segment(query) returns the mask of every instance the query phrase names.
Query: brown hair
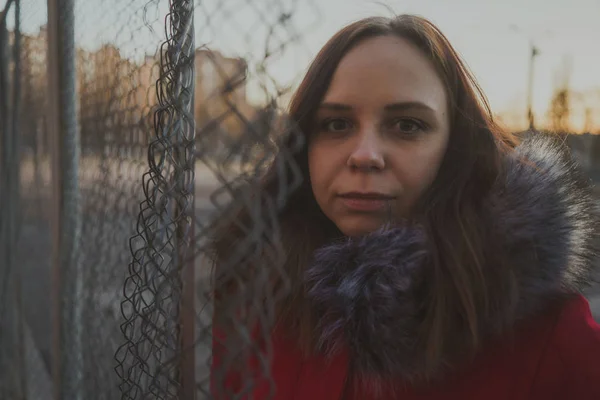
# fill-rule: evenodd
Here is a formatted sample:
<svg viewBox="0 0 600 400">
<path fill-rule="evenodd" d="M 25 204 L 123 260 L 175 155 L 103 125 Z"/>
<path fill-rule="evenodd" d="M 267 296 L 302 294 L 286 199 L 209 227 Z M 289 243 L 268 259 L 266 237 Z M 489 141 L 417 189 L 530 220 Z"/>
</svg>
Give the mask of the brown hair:
<svg viewBox="0 0 600 400">
<path fill-rule="evenodd" d="M 390 18 L 376 17 L 363 19 L 346 26 L 330 39 L 315 58 L 291 101 L 288 118 L 305 134 L 308 142 L 315 113 L 327 90 L 338 63 L 360 41 L 374 36 L 392 35 L 408 40 L 422 51 L 435 67 L 445 85 L 451 114 L 449 145 L 435 181 L 419 203 L 419 214 L 430 239 L 432 266 L 430 286 L 422 329 L 428 364 L 433 371 L 452 342 L 447 338 L 448 332 L 458 332 L 457 325 L 467 326 L 468 337 L 462 338 L 474 352 L 481 341 L 480 322 L 494 307 L 488 303 L 488 283 L 482 272 L 482 260 L 486 258 L 483 244 L 492 239 L 485 228 L 487 219 L 482 202 L 502 172 L 501 161 L 503 154 L 516 145 L 516 140 L 495 123 L 485 97 L 474 78 L 444 35 L 428 20 L 414 15 L 401 15 Z M 292 155 L 304 178 L 303 183 L 289 198 L 279 217 L 281 243 L 286 252 L 284 269 L 289 279 L 286 293 L 276 306 L 277 320 L 285 328 L 293 331 L 303 349 L 313 351 L 316 336 L 315 317 L 304 295 L 303 274 L 315 249 L 340 233 L 323 214 L 314 199 L 308 178 L 307 145 Z M 220 231 L 216 241 L 217 263 L 230 253 L 241 233 L 233 222 Z M 271 168 L 258 191 L 272 197 L 280 190 L 278 178 L 281 172 Z M 283 147 L 285 153 L 272 165 L 281 167 L 283 156 L 289 156 L 293 137 Z M 249 221 L 249 211 L 241 208 L 234 218 Z"/>
</svg>

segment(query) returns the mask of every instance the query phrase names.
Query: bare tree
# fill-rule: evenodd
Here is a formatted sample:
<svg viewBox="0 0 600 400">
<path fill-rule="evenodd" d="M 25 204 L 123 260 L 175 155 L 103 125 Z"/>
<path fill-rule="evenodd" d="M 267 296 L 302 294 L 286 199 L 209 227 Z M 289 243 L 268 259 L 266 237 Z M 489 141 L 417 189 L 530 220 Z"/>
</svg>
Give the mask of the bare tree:
<svg viewBox="0 0 600 400">
<path fill-rule="evenodd" d="M 563 61 L 555 76 L 555 90 L 549 106 L 548 115 L 550 122 L 550 127 L 553 131 L 563 133 L 567 132 L 571 129 L 570 122 L 572 97 L 572 92 L 570 88 L 570 79 L 572 72 L 572 59 L 568 56 L 563 59 Z"/>
</svg>

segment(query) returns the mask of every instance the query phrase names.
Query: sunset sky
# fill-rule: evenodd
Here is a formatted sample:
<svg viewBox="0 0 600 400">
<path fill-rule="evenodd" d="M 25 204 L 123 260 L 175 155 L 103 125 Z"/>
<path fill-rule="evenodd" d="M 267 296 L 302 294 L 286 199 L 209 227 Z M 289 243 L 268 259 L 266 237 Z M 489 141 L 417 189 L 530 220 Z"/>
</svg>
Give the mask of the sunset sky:
<svg viewBox="0 0 600 400">
<path fill-rule="evenodd" d="M 534 108 L 537 113 L 545 114 L 554 85 L 554 76 L 566 56 L 572 59 L 571 85 L 574 90 L 600 89 L 600 0 L 516 0 L 494 1 L 466 0 L 403 0 L 386 2 L 395 12 L 420 14 L 430 19 L 440 27 L 464 58 L 478 79 L 487 95 L 495 112 L 500 112 L 524 109 L 529 57 L 529 37 L 539 47 L 540 53 L 536 59 L 534 89 Z M 377 3 L 363 0 L 328 0 L 321 3 L 325 14 L 331 22 L 322 28 L 319 36 L 328 37 L 339 26 L 349 21 L 367 15 L 387 12 Z M 319 39 L 315 39 L 315 47 L 319 46 Z M 518 27 L 518 31 L 511 29 L 511 25 Z M 341 9 L 345 12 L 335 12 Z"/>
<path fill-rule="evenodd" d="M 534 110 L 541 116 L 545 115 L 556 80 L 555 76 L 567 56 L 571 61 L 571 87 L 578 91 L 600 90 L 600 0 L 510 0 L 502 1 L 458 0 L 410 0 L 378 2 L 366 0 L 324 0 L 319 4 L 324 20 L 306 39 L 307 45 L 314 54 L 333 33 L 348 22 L 370 15 L 389 15 L 386 5 L 398 13 L 415 13 L 430 19 L 445 33 L 473 71 L 487 95 L 494 111 L 500 113 L 521 111 L 524 122 L 530 46 L 528 40 L 532 39 L 540 51 L 535 63 L 534 97 Z M 596 123 L 600 125 L 600 106 L 597 111 Z"/>
<path fill-rule="evenodd" d="M 263 14 L 270 21 L 279 13 L 278 7 L 285 5 L 282 10 L 294 9 L 293 27 L 301 36 L 301 46 L 289 46 L 283 56 L 267 64 L 267 71 L 280 85 L 296 84 L 314 55 L 332 34 L 349 22 L 369 15 L 390 15 L 388 8 L 397 13 L 415 13 L 430 19 L 445 33 L 475 74 L 488 97 L 494 112 L 501 114 L 512 113 L 522 118 L 520 122 L 525 123 L 525 99 L 531 38 L 541 53 L 536 59 L 534 89 L 534 109 L 539 119 L 544 117 L 556 82 L 555 75 L 567 57 L 571 63 L 570 87 L 576 91 L 600 92 L 600 0 L 515 0 L 493 1 L 468 0 L 255 0 L 203 0 L 196 11 L 196 41 L 231 56 L 241 55 L 259 61 L 264 53 L 266 32 L 262 28 L 266 24 L 257 24 Z M 78 43 L 94 48 L 104 41 L 111 41 L 135 56 L 153 52 L 164 37 L 164 17 L 167 1 L 134 0 L 127 2 L 116 0 L 78 0 L 76 8 L 77 15 L 76 32 Z M 42 24 L 47 14 L 31 4 L 45 5 L 45 1 L 24 2 L 25 30 Z M 600 127 L 600 93 L 596 97 L 594 123 Z M 149 3 L 146 19 L 155 29 L 154 33 L 144 26 L 141 11 Z M 258 99 L 260 95 L 255 86 L 249 85 L 250 99 Z M 281 37 L 287 37 L 292 29 L 276 32 Z"/>
</svg>

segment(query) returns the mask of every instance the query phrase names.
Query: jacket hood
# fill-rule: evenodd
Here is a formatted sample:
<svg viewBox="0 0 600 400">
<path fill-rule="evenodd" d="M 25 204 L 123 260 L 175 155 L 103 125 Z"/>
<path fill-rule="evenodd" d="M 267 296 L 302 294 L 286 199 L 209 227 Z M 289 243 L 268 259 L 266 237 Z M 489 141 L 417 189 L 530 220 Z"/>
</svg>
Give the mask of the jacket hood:
<svg viewBox="0 0 600 400">
<path fill-rule="evenodd" d="M 536 134 L 528 137 L 505 158 L 505 170 L 485 201 L 486 213 L 490 214 L 489 227 L 497 240 L 493 247 L 502 251 L 509 267 L 500 271 L 493 269 L 494 263 L 483 260 L 483 274 L 495 278 L 483 280 L 496 287 L 490 293 L 491 311 L 480 318 L 479 332 L 484 339 L 509 331 L 517 322 L 542 312 L 553 300 L 582 290 L 589 282 L 597 251 L 598 215 L 590 184 L 571 159 L 568 149 L 561 142 L 546 135 Z M 412 380 L 424 375 L 425 348 L 422 340 L 428 289 L 436 278 L 432 273 L 426 233 L 417 226 L 385 226 L 377 231 L 359 238 L 347 238 L 318 249 L 306 273 L 307 295 L 318 316 L 319 349 L 331 355 L 343 348 L 348 349 L 353 370 L 364 376 L 392 376 Z M 459 332 L 448 332 L 448 337 L 458 338 L 448 349 L 438 367 L 440 373 L 460 362 L 465 353 L 459 338 L 466 336 L 469 328 L 466 324 L 455 324 Z M 511 280 L 515 283 L 511 292 L 505 291 L 499 283 Z"/>
</svg>

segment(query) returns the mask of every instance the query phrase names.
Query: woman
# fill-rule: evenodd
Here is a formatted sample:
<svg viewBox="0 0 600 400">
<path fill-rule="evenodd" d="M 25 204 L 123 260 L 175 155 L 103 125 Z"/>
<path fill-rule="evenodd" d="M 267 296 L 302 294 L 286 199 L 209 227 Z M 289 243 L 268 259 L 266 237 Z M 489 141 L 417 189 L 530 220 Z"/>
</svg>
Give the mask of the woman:
<svg viewBox="0 0 600 400">
<path fill-rule="evenodd" d="M 214 323 L 212 389 L 216 398 L 302 399 L 600 399 L 600 328 L 592 319 L 587 301 L 581 295 L 596 256 L 597 216 L 591 190 L 559 143 L 532 132 L 520 142 L 495 123 L 480 88 L 444 35 L 426 19 L 405 15 L 392 18 L 367 18 L 347 26 L 330 39 L 317 56 L 291 102 L 289 117 L 306 136 L 298 151 L 291 137 L 281 150 L 279 162 L 291 154 L 305 179 L 279 213 L 279 234 L 264 235 L 261 244 L 244 241 L 256 210 L 241 209 L 216 237 L 217 296 Z M 273 167 L 258 190 L 258 199 L 273 199 L 281 192 L 280 171 Z M 276 257 L 278 239 L 286 253 L 282 264 L 287 280 L 260 267 Z M 235 274 L 231 272 L 231 256 L 243 246 L 247 257 L 237 256 Z M 245 336 L 254 346 L 244 352 L 240 343 Z M 271 284 L 259 300 L 253 300 L 267 281 Z M 246 305 L 251 301 L 265 305 L 262 311 Z M 268 305 L 275 303 L 274 316 L 269 320 Z"/>
</svg>

